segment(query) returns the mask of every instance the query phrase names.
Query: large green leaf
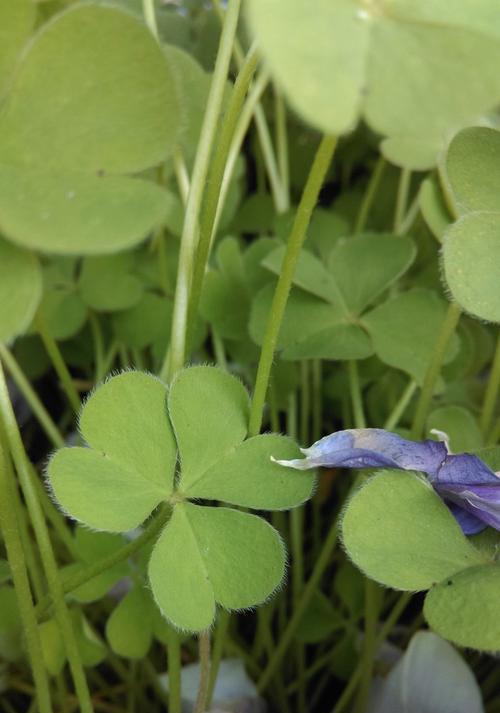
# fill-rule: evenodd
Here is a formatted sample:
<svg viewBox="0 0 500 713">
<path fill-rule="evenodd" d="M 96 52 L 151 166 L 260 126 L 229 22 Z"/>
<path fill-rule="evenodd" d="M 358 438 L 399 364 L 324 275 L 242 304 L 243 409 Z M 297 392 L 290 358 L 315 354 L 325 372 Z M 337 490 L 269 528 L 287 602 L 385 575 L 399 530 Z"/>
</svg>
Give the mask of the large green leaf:
<svg viewBox="0 0 500 713">
<path fill-rule="evenodd" d="M 421 288 L 414 288 L 387 301 L 364 316 L 362 321 L 372 338 L 375 351 L 381 360 L 388 365 L 402 370 L 409 374 L 417 383 L 422 384 L 425 374 L 446 314 L 446 303 L 434 292 Z M 445 363 L 449 362 L 457 352 L 458 340 L 454 336 L 445 358 Z"/>
<path fill-rule="evenodd" d="M 500 98 L 500 77 L 496 71 L 500 58 L 499 7 L 495 0 L 461 3 L 457 11 L 444 1 L 416 3 L 411 0 L 341 0 L 316 2 L 312 10 L 309 0 L 250 0 L 247 4 L 249 21 L 273 73 L 283 88 L 290 102 L 303 118 L 322 131 L 338 134 L 349 130 L 362 115 L 377 132 L 397 138 L 440 139 L 444 132 L 494 107 Z M 410 157 L 410 165 L 415 165 L 414 150 Z M 481 74 L 481 82 L 477 81 L 478 66 Z M 406 160 L 400 149 L 400 160 Z"/>
<path fill-rule="evenodd" d="M 484 562 L 485 557 L 468 542 L 450 511 L 429 484 L 415 474 L 396 471 L 385 471 L 372 478 L 350 500 L 342 522 L 343 541 L 349 555 L 357 566 L 368 576 L 387 586 L 404 590 L 423 590 L 461 570 Z"/>
<path fill-rule="evenodd" d="M 242 609 L 261 603 L 278 587 L 284 574 L 285 556 L 283 544 L 277 532 L 261 518 L 226 508 L 208 508 L 185 503 L 176 506 L 172 517 L 155 547 L 149 564 L 149 576 L 154 596 L 165 616 L 178 628 L 194 631 L 207 629 L 213 621 L 216 602 L 226 609 Z"/>
<path fill-rule="evenodd" d="M 431 627 L 443 637 L 461 646 L 497 652 L 500 648 L 500 631 L 499 627 L 500 613 L 500 567 L 496 564 L 489 564 L 468 569 L 449 576 L 430 590 L 426 597 L 424 608 L 425 617 Z"/>
<path fill-rule="evenodd" d="M 106 624 L 106 636 L 114 652 L 121 656 L 133 659 L 142 659 L 146 656 L 152 641 L 153 613 L 149 596 L 145 590 L 137 586 L 126 594 L 113 611 Z"/>
<path fill-rule="evenodd" d="M 42 27 L 21 58 L 0 115 L 0 226 L 7 237 L 18 243 L 52 252 L 73 253 L 105 253 L 136 243 L 165 218 L 169 210 L 169 194 L 147 181 L 108 175 L 139 172 L 165 159 L 176 144 L 180 126 L 180 111 L 176 82 L 158 45 L 142 23 L 129 14 L 110 7 L 82 4 L 59 15 Z"/>
<path fill-rule="evenodd" d="M 290 459 L 300 457 L 300 452 L 297 446 L 291 439 L 275 434 L 267 434 L 250 438 L 231 452 L 224 456 L 208 469 L 184 491 L 184 495 L 191 499 L 201 498 L 215 500 L 250 508 L 271 510 L 286 509 L 299 505 L 310 497 L 314 484 L 314 477 L 309 473 L 301 473 L 307 477 L 293 477 L 281 467 L 271 461 L 271 456 L 278 459 Z"/>
<path fill-rule="evenodd" d="M 445 235 L 443 246 L 444 270 L 447 283 L 454 297 L 463 309 L 475 316 L 489 321 L 500 322 L 500 213 L 477 212 L 465 215 L 448 229 Z"/>
<path fill-rule="evenodd" d="M 168 498 L 172 491 L 176 456 L 176 446 L 166 411 L 166 386 L 155 377 L 139 372 L 126 372 L 112 378 L 93 393 L 83 408 L 80 420 L 81 434 L 91 448 L 64 448 L 57 451 L 49 464 L 48 471 L 51 487 L 62 508 L 78 520 L 97 529 L 113 531 L 125 531 L 139 525 L 159 502 Z"/>
<path fill-rule="evenodd" d="M 214 367 L 196 366 L 179 372 L 171 386 L 168 398 L 168 409 L 178 444 L 181 466 L 181 478 L 179 486 L 182 490 L 187 490 L 205 471 L 242 442 L 247 432 L 249 408 L 249 396 L 243 385 L 234 377 Z"/>
<path fill-rule="evenodd" d="M 17 0 L 13 2 L 9 0 L 0 0 L 0 97 L 11 79 L 11 74 L 21 49 L 33 30 L 36 12 L 34 3 L 30 0 Z"/>
<path fill-rule="evenodd" d="M 14 247 L 0 238 L 0 341 L 5 342 L 24 332 L 30 325 L 42 295 L 42 275 L 39 263 L 36 256 L 27 251 Z"/>
</svg>

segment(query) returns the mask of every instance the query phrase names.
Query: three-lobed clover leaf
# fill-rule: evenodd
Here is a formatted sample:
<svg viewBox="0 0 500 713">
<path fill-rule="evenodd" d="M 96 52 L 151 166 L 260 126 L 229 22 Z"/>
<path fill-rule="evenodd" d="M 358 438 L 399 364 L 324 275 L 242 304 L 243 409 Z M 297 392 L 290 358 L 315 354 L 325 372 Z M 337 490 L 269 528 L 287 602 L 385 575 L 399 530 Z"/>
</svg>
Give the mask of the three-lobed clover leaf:
<svg viewBox="0 0 500 713">
<path fill-rule="evenodd" d="M 278 533 L 260 517 L 225 507 L 200 504 L 200 500 L 211 500 L 254 509 L 286 509 L 300 504 L 310 496 L 314 481 L 309 474 L 288 472 L 269 460 L 271 455 L 281 458 L 296 458 L 300 452 L 291 439 L 272 433 L 246 439 L 249 408 L 248 392 L 236 378 L 214 367 L 198 366 L 180 371 L 169 389 L 157 377 L 141 372 L 125 372 L 109 379 L 90 396 L 81 413 L 80 431 L 88 446 L 59 449 L 49 463 L 48 474 L 52 490 L 62 509 L 75 519 L 95 529 L 121 533 L 139 526 L 162 501 L 170 503 L 172 514 L 153 550 L 149 565 L 149 577 L 154 597 L 166 617 L 178 628 L 194 631 L 206 629 L 214 619 L 216 604 L 229 609 L 248 608 L 265 600 L 281 583 L 285 565 L 285 549 Z"/>
</svg>

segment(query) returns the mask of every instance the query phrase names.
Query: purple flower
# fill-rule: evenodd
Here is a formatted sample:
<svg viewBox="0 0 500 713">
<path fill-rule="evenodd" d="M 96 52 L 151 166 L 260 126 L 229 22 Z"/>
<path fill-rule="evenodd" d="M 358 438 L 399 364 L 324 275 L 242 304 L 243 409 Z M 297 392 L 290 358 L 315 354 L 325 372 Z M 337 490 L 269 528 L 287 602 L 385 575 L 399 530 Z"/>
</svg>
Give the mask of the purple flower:
<svg viewBox="0 0 500 713">
<path fill-rule="evenodd" d="M 451 454 L 445 442 L 429 440 L 414 442 L 382 429 L 353 429 L 338 432 L 325 437 L 315 443 L 309 448 L 300 450 L 307 456 L 303 459 L 275 462 L 288 467 L 303 470 L 319 467 L 367 468 L 382 467 L 425 472 L 436 491 L 446 503 L 466 534 L 476 534 L 488 525 L 500 531 L 500 477 L 488 468 L 477 456 L 465 453 L 457 455 Z"/>
</svg>

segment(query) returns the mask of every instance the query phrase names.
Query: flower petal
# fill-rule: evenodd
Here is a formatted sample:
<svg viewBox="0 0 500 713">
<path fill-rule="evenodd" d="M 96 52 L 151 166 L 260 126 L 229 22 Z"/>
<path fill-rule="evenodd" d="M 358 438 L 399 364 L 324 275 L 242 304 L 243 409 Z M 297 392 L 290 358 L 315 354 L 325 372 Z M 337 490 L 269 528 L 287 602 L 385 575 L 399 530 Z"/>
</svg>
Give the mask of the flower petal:
<svg viewBox="0 0 500 713">
<path fill-rule="evenodd" d="M 452 502 L 447 502 L 448 507 L 459 524 L 462 530 L 465 535 L 473 535 L 479 533 L 487 527 L 486 523 L 460 506 Z"/>
<path fill-rule="evenodd" d="M 429 440 L 417 442 L 404 439 L 397 435 L 381 429 L 352 429 L 335 433 L 325 437 L 313 444 L 309 449 L 301 449 L 307 458 L 288 461 L 276 461 L 282 465 L 302 470 L 315 468 L 320 466 L 327 467 L 362 468 L 385 467 L 421 471 L 435 477 L 447 454 L 445 443 Z"/>
</svg>

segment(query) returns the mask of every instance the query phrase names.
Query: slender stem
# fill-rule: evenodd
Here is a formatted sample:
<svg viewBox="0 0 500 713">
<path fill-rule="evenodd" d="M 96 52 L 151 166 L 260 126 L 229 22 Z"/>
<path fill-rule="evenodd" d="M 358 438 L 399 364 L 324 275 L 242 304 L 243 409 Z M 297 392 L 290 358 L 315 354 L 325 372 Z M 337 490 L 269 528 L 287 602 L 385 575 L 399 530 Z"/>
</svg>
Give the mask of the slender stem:
<svg viewBox="0 0 500 713">
<path fill-rule="evenodd" d="M 367 703 L 372 680 L 374 659 L 376 652 L 376 634 L 378 621 L 379 605 L 379 591 L 376 584 L 366 577 L 364 582 L 365 594 L 364 631 L 362 666 L 362 671 L 359 692 L 355 711 L 358 713 L 364 713 Z"/>
<path fill-rule="evenodd" d="M 177 279 L 174 301 L 172 328 L 170 344 L 170 358 L 165 360 L 160 374 L 162 378 L 172 377 L 184 365 L 189 307 L 189 298 L 197 241 L 198 219 L 208 171 L 209 162 L 222 104 L 224 92 L 237 25 L 241 0 L 229 0 L 214 71 L 193 169 L 181 240 Z"/>
<path fill-rule="evenodd" d="M 189 308 L 189 323 L 191 331 L 198 308 L 206 266 L 208 259 L 218 211 L 219 200 L 227 161 L 236 127 L 247 92 L 258 63 L 258 55 L 256 45 L 252 45 L 242 65 L 234 86 L 228 106 L 223 119 L 216 148 L 213 154 L 207 179 L 206 188 L 200 215 L 200 230 L 192 281 Z"/>
<path fill-rule="evenodd" d="M 500 418 L 498 418 L 494 424 L 486 440 L 487 445 L 496 445 L 500 438 Z"/>
<path fill-rule="evenodd" d="M 257 689 L 261 692 L 266 689 L 287 652 L 289 647 L 292 642 L 298 625 L 330 561 L 331 556 L 336 543 L 338 531 L 338 521 L 335 519 L 332 524 L 325 540 L 320 554 L 315 563 L 311 576 L 303 588 L 300 599 L 295 606 L 294 611 L 285 630 L 282 635 L 272 657 L 269 661 L 257 684 Z"/>
<path fill-rule="evenodd" d="M 289 157 L 287 127 L 286 108 L 282 93 L 275 84 L 274 90 L 275 100 L 275 116 L 277 160 L 283 195 L 283 199 L 286 203 L 285 211 L 289 209 L 290 201 Z"/>
<path fill-rule="evenodd" d="M 226 371 L 228 370 L 228 366 L 224 347 L 224 343 L 222 339 L 214 328 L 212 326 L 211 332 L 213 349 L 216 362 L 220 367 Z"/>
<path fill-rule="evenodd" d="M 210 635 L 208 631 L 206 631 L 199 634 L 199 653 L 200 675 L 198 691 L 196 701 L 193 709 L 193 713 L 204 713 L 206 709 L 210 677 Z"/>
<path fill-rule="evenodd" d="M 426 420 L 436 385 L 446 354 L 447 349 L 451 339 L 458 325 L 461 314 L 461 308 L 455 303 L 451 302 L 444 320 L 429 363 L 426 372 L 416 410 L 411 434 L 414 439 L 422 438 Z"/>
<path fill-rule="evenodd" d="M 350 393 L 353 411 L 355 428 L 366 428 L 366 420 L 363 407 L 361 389 L 360 385 L 358 365 L 356 361 L 348 361 L 348 372 Z"/>
<path fill-rule="evenodd" d="M 182 709 L 181 688 L 181 658 L 180 637 L 178 632 L 169 625 L 167 631 L 167 645 L 168 667 L 169 682 L 168 699 L 168 709 L 169 713 L 181 713 Z"/>
<path fill-rule="evenodd" d="M 13 458 L 29 513 L 37 542 L 50 593 L 54 602 L 55 612 L 64 644 L 82 713 L 92 713 L 93 709 L 78 646 L 73 629 L 69 613 L 67 608 L 55 558 L 43 512 L 30 478 L 30 472 L 31 465 L 25 452 L 7 388 L 3 369 L 0 365 L 0 412 Z"/>
<path fill-rule="evenodd" d="M 320 439 L 322 427 L 322 405 L 323 401 L 322 396 L 322 361 L 316 358 L 312 363 L 312 398 L 313 402 L 312 417 L 312 441 L 314 442 Z"/>
<path fill-rule="evenodd" d="M 219 668 L 222 657 L 230 620 L 230 613 L 225 610 L 220 610 L 219 612 L 213 647 L 207 698 L 207 709 L 210 709 L 213 694 L 217 680 Z"/>
<path fill-rule="evenodd" d="M 190 186 L 190 180 L 188 170 L 186 164 L 179 147 L 175 148 L 173 157 L 174 169 L 179 190 L 182 201 L 185 207 L 187 205 L 189 196 Z"/>
<path fill-rule="evenodd" d="M 81 405 L 80 398 L 57 344 L 49 332 L 44 318 L 39 311 L 35 321 L 35 324 L 51 362 L 59 378 L 61 385 L 72 408 L 75 412 L 79 412 Z"/>
<path fill-rule="evenodd" d="M 417 192 L 401 223 L 398 235 L 406 235 L 409 231 L 417 217 L 419 212 L 420 208 L 419 192 Z"/>
<path fill-rule="evenodd" d="M 102 330 L 99 320 L 96 314 L 90 313 L 89 317 L 89 321 L 93 337 L 95 358 L 95 382 L 98 383 L 103 379 L 105 374 L 104 369 L 104 346 Z"/>
<path fill-rule="evenodd" d="M 37 420 L 49 439 L 55 447 L 62 447 L 64 444 L 64 439 L 53 420 L 27 378 L 22 371 L 13 355 L 5 345 L 0 342 L 0 358 L 4 363 L 17 386 L 25 398 Z"/>
<path fill-rule="evenodd" d="M 495 353 L 488 380 L 481 411 L 480 422 L 480 426 L 483 433 L 486 436 L 490 430 L 500 387 L 500 334 L 498 335 Z"/>
<path fill-rule="evenodd" d="M 155 12 L 154 0 L 142 0 L 143 12 L 144 18 L 147 26 L 150 31 L 158 42 L 159 40 L 159 36 Z"/>
<path fill-rule="evenodd" d="M 416 392 L 418 385 L 414 380 L 410 380 L 388 417 L 383 426 L 384 430 L 393 430 L 398 424 L 405 410 Z"/>
<path fill-rule="evenodd" d="M 10 566 L 29 657 L 35 685 L 37 701 L 40 713 L 52 713 L 49 682 L 43 659 L 42 650 L 29 581 L 27 567 L 18 523 L 20 519 L 19 515 L 20 505 L 11 465 L 5 452 L 0 438 L 0 491 L 2 495 L 0 499 L 0 524 Z"/>
<path fill-rule="evenodd" d="M 401 169 L 400 178 L 398 186 L 393 229 L 396 234 L 401 234 L 401 227 L 405 216 L 411 179 L 411 170 L 404 168 Z"/>
<path fill-rule="evenodd" d="M 250 436 L 255 435 L 260 431 L 263 415 L 265 400 L 276 346 L 296 266 L 313 210 L 317 202 L 321 187 L 335 150 L 337 139 L 331 136 L 326 136 L 322 140 L 317 152 L 305 186 L 288 241 L 287 247 L 280 275 L 277 283 L 267 324 L 259 362 L 251 408 L 249 431 Z"/>
<path fill-rule="evenodd" d="M 257 104 L 254 111 L 254 117 L 261 149 L 269 180 L 272 195 L 276 210 L 279 214 L 287 210 L 287 197 L 282 186 L 277 162 L 265 113 L 261 105 Z M 243 61 L 243 53 L 238 41 L 236 39 L 233 50 L 237 65 L 240 69 Z M 213 5 L 219 17 L 222 21 L 224 17 L 224 13 L 220 0 L 212 0 Z"/>
<path fill-rule="evenodd" d="M 122 548 L 84 568 L 81 569 L 74 574 L 62 580 L 62 587 L 65 594 L 68 594 L 103 572 L 108 570 L 120 562 L 128 558 L 157 536 L 171 515 L 171 508 L 167 503 L 164 507 L 160 508 L 158 515 L 152 520 L 137 539 L 133 540 Z M 39 602 L 36 609 L 38 620 L 42 618 L 52 603 L 52 596 L 48 596 Z"/>
<path fill-rule="evenodd" d="M 379 156 L 367 186 L 354 227 L 354 234 L 359 234 L 364 230 L 371 209 L 384 172 L 387 164 L 383 156 Z"/>
</svg>

